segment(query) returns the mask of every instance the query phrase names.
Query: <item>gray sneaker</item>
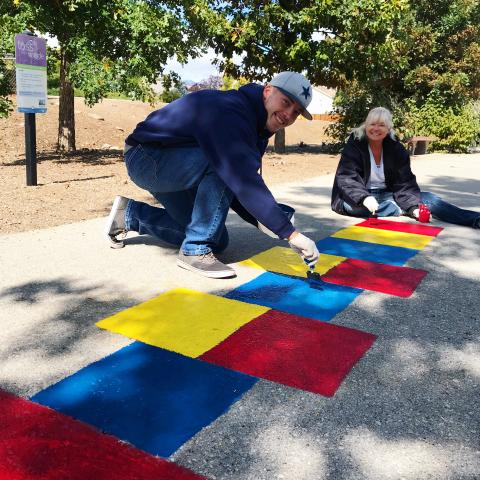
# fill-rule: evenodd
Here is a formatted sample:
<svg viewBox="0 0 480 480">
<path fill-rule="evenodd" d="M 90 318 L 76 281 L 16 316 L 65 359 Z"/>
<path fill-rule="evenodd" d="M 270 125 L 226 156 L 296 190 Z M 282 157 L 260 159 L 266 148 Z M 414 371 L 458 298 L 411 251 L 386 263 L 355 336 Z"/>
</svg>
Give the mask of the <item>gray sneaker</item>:
<svg viewBox="0 0 480 480">
<path fill-rule="evenodd" d="M 125 222 L 125 212 L 129 199 L 122 196 L 116 196 L 109 216 L 106 223 L 104 232 L 111 248 L 117 249 L 125 246 L 123 241 L 127 232 Z M 120 239 L 116 238 L 120 235 Z"/>
<path fill-rule="evenodd" d="M 198 255 L 186 255 L 180 250 L 177 261 L 177 265 L 183 268 L 200 274 L 207 277 L 214 278 L 227 278 L 236 276 L 235 270 L 221 262 L 211 252 L 206 254 Z"/>
</svg>

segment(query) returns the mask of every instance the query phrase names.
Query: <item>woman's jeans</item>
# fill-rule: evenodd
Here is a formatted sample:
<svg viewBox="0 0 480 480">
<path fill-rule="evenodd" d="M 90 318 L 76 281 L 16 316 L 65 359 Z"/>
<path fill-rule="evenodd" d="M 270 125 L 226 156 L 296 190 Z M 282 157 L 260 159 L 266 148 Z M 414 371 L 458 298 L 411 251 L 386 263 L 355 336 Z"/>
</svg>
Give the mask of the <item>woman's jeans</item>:
<svg viewBox="0 0 480 480">
<path fill-rule="evenodd" d="M 373 189 L 369 191 L 370 195 L 374 197 L 378 202 L 379 206 L 374 215 L 378 217 L 395 216 L 399 216 L 403 214 L 402 210 L 394 200 L 392 192 L 382 189 Z M 368 217 L 372 215 L 370 211 L 364 206 L 350 206 L 348 203 L 344 202 L 344 210 L 347 215 L 358 217 Z"/>
<path fill-rule="evenodd" d="M 433 217 L 439 220 L 449 223 L 477 228 L 480 228 L 480 213 L 473 211 L 459 208 L 449 203 L 444 201 L 438 196 L 429 192 L 421 192 L 421 202 L 428 207 Z M 377 200 L 379 207 L 374 215 L 380 217 L 391 216 L 398 216 L 405 213 L 398 205 L 393 198 L 392 192 L 384 190 L 371 190 L 370 192 Z M 344 201 L 344 210 L 347 215 L 359 217 L 368 217 L 372 214 L 363 206 L 351 206 Z"/>
<path fill-rule="evenodd" d="M 129 199 L 125 215 L 126 229 L 153 236 L 163 241 L 181 247 L 185 255 L 199 255 L 211 252 L 219 252 L 225 249 L 229 240 L 225 222 L 233 195 L 229 189 L 212 168 L 200 149 L 194 147 L 178 148 L 161 148 L 147 144 L 134 147 L 125 152 L 125 160 L 128 174 L 136 185 L 148 191 L 165 207 L 159 208 Z"/>
<path fill-rule="evenodd" d="M 421 192 L 421 200 L 429 209 L 433 217 L 445 222 L 469 227 L 480 228 L 480 213 L 470 210 L 462 209 L 443 200 L 435 194 L 428 192 Z"/>
</svg>

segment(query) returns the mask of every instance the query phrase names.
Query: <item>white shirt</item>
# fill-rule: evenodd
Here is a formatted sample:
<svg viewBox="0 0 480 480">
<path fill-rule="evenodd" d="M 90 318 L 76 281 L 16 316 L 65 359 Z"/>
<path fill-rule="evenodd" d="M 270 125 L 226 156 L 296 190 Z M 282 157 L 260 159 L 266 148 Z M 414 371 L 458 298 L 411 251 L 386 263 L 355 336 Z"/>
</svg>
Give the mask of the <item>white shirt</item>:
<svg viewBox="0 0 480 480">
<path fill-rule="evenodd" d="M 369 151 L 371 168 L 370 173 L 370 177 L 366 185 L 367 189 L 375 189 L 377 188 L 382 189 L 386 189 L 384 170 L 383 153 L 382 149 L 380 165 L 377 166 L 373 153 L 369 144 L 368 149 Z"/>
</svg>

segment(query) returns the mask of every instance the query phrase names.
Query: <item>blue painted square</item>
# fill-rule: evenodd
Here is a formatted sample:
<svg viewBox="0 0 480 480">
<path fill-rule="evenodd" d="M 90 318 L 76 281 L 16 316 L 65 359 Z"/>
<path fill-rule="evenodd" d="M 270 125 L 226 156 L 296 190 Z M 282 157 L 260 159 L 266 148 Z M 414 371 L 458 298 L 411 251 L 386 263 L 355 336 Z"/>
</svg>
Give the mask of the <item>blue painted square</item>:
<svg viewBox="0 0 480 480">
<path fill-rule="evenodd" d="M 237 400 L 255 384 L 256 378 L 214 365 L 141 343 L 136 342 L 91 365 L 60 382 L 33 396 L 32 400 L 83 421 L 155 455 L 168 457 L 195 434 L 222 414 Z"/>
<path fill-rule="evenodd" d="M 228 298 L 269 307 L 285 312 L 315 319 L 327 321 L 332 319 L 336 314 L 348 306 L 363 290 L 354 288 L 335 285 L 322 282 L 320 284 L 321 289 L 311 285 L 306 279 L 295 278 L 270 272 L 266 272 L 248 283 L 242 285 L 224 296 Z"/>
<path fill-rule="evenodd" d="M 404 265 L 409 259 L 418 253 L 418 250 L 401 247 L 396 247 L 374 243 L 351 240 L 332 237 L 328 237 L 316 242 L 317 246 L 320 252 L 355 259 L 400 266 Z"/>
</svg>

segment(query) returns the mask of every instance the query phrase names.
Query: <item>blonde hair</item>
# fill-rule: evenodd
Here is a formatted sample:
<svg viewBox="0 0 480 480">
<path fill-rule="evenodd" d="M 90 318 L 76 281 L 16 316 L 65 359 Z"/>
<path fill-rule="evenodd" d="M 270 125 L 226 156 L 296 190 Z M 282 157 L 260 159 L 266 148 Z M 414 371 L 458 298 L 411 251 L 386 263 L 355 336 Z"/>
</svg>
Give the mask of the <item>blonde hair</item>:
<svg viewBox="0 0 480 480">
<path fill-rule="evenodd" d="M 395 133 L 393 129 L 393 123 L 392 116 L 391 112 L 387 109 L 383 107 L 377 107 L 370 110 L 364 122 L 358 127 L 352 130 L 353 133 L 356 139 L 361 140 L 366 136 L 365 131 L 366 125 L 377 122 L 383 122 L 389 130 L 389 136 L 393 139 L 395 139 Z"/>
</svg>

